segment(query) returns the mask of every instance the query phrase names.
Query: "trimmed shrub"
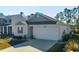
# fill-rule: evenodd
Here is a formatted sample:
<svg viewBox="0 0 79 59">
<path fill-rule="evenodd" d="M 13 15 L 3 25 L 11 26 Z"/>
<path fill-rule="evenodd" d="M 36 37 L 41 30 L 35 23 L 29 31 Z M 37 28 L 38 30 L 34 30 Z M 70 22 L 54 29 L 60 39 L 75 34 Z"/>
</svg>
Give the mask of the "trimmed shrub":
<svg viewBox="0 0 79 59">
<path fill-rule="evenodd" d="M 62 41 L 68 41 L 70 37 L 70 34 L 66 34 L 62 36 Z"/>
</svg>

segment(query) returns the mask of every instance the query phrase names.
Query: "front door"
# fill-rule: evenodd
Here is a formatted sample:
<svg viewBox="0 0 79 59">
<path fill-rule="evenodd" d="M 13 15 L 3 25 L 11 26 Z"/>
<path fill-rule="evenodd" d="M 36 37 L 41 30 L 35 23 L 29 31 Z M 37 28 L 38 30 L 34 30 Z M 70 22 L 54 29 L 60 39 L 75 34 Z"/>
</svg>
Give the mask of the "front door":
<svg viewBox="0 0 79 59">
<path fill-rule="evenodd" d="M 4 35 L 7 35 L 7 28 L 8 27 L 4 26 Z"/>
<path fill-rule="evenodd" d="M 11 36 L 12 34 L 12 27 L 10 25 L 8 28 L 8 35 Z"/>
<path fill-rule="evenodd" d="M 33 27 L 31 25 L 29 28 L 29 32 L 30 38 L 34 39 L 33 38 Z"/>
</svg>

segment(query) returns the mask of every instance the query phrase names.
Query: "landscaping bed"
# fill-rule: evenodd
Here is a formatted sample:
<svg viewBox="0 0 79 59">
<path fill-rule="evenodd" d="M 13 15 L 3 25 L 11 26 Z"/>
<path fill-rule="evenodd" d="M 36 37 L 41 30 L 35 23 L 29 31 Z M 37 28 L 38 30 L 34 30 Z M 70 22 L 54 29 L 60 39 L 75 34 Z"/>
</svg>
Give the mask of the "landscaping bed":
<svg viewBox="0 0 79 59">
<path fill-rule="evenodd" d="M 16 46 L 14 45 L 20 44 L 29 40 L 22 39 L 14 38 L 8 43 L 12 46 Z"/>
<path fill-rule="evenodd" d="M 72 34 L 64 47 L 66 52 L 71 52 L 69 51 L 78 52 L 79 50 L 79 35 L 74 34 L 73 36 Z"/>
</svg>

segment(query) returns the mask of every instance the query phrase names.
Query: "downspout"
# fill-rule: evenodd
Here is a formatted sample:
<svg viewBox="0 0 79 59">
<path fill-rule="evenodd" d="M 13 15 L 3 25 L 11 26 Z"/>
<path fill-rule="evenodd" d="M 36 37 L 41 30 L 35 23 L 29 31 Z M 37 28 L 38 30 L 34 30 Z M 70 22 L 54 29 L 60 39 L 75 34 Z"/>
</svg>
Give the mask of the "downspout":
<svg viewBox="0 0 79 59">
<path fill-rule="evenodd" d="M 58 35 L 60 41 L 60 23 L 59 25 L 59 37 Z"/>
</svg>

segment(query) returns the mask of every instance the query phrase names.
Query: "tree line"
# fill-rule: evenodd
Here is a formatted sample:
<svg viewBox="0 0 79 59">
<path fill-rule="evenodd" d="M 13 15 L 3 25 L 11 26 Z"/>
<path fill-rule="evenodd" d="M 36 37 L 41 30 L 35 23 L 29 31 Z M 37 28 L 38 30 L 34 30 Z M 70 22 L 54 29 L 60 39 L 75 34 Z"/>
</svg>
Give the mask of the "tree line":
<svg viewBox="0 0 79 59">
<path fill-rule="evenodd" d="M 75 7 L 72 9 L 68 9 L 66 8 L 62 11 L 64 12 L 60 12 L 56 14 L 55 19 L 56 19 L 65 23 L 70 24 L 74 24 L 72 25 L 77 24 L 79 24 L 79 6 Z"/>
</svg>

